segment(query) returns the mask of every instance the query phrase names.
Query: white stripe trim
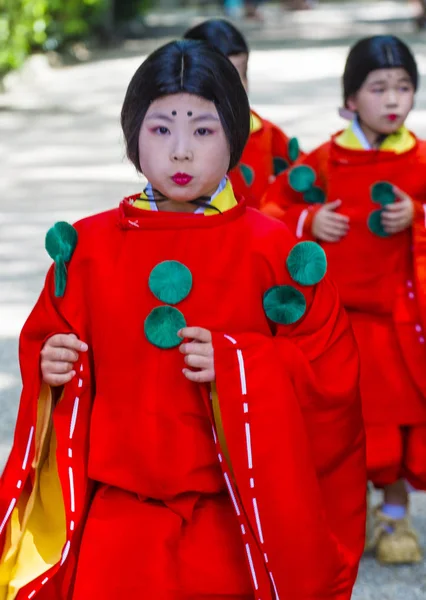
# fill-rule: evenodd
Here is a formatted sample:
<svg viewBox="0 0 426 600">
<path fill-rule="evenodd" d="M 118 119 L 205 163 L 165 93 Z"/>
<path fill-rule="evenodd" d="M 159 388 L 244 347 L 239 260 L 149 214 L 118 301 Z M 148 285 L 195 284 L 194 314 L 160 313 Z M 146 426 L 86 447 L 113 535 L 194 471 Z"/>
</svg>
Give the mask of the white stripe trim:
<svg viewBox="0 0 426 600">
<path fill-rule="evenodd" d="M 27 444 L 24 460 L 22 466 L 22 470 L 26 469 L 30 451 L 32 441 L 34 432 L 34 426 L 32 426 L 30 430 L 29 438 Z"/>
<path fill-rule="evenodd" d="M 22 480 L 19 480 L 17 483 L 17 488 L 20 489 L 22 485 Z"/>
<path fill-rule="evenodd" d="M 303 233 L 304 225 L 309 213 L 309 209 L 304 209 L 301 213 L 298 220 L 296 228 L 296 237 L 299 239 L 303 237 Z"/>
<path fill-rule="evenodd" d="M 72 414 L 70 426 L 69 439 L 71 440 L 73 437 L 74 432 L 78 413 L 79 403 L 79 398 L 78 395 L 75 399 Z"/>
<path fill-rule="evenodd" d="M 36 590 L 34 590 L 28 595 L 28 599 L 30 599 L 36 594 Z"/>
<path fill-rule="evenodd" d="M 243 403 L 243 410 L 245 414 L 248 413 L 248 403 Z"/>
<path fill-rule="evenodd" d="M 16 498 L 13 498 L 9 506 L 5 516 L 0 526 L 0 534 L 1 534 L 15 506 L 16 502 Z"/>
<path fill-rule="evenodd" d="M 237 352 L 238 360 L 239 364 L 240 376 L 242 395 L 244 396 L 247 395 L 247 389 L 245 372 L 244 359 L 242 353 L 242 351 L 238 349 Z"/>
<path fill-rule="evenodd" d="M 252 500 L 255 516 L 259 537 L 261 544 L 264 544 L 264 541 L 262 528 L 261 524 L 260 519 L 257 502 L 256 498 L 253 498 Z"/>
<path fill-rule="evenodd" d="M 279 597 L 278 592 L 274 579 L 272 572 L 269 572 L 269 574 L 274 590 L 276 596 L 276 600 L 280 600 Z"/>
<path fill-rule="evenodd" d="M 224 473 L 224 477 L 226 482 L 227 487 L 233 503 L 235 511 L 238 517 L 241 514 L 235 497 L 234 492 L 232 487 L 227 473 Z"/>
<path fill-rule="evenodd" d="M 215 444 L 217 443 L 217 437 L 214 427 L 212 427 L 213 436 Z"/>
<path fill-rule="evenodd" d="M 224 334 L 224 337 L 228 340 L 233 344 L 236 345 L 237 343 L 237 341 L 233 338 L 232 337 L 227 335 L 228 334 Z"/>
<path fill-rule="evenodd" d="M 74 482 L 73 471 L 72 467 L 69 467 L 69 476 L 70 492 L 70 496 L 71 512 L 75 513 L 75 499 Z"/>
<path fill-rule="evenodd" d="M 47 576 L 41 583 L 41 585 L 45 585 L 49 580 L 49 579 Z"/>
<path fill-rule="evenodd" d="M 62 565 L 65 561 L 68 556 L 68 555 L 70 548 L 71 543 L 72 542 L 68 541 L 65 546 L 63 552 L 61 562 L 60 564 Z"/>
<path fill-rule="evenodd" d="M 251 442 L 251 436 L 250 427 L 249 423 L 245 423 L 246 444 L 247 450 L 248 466 L 249 470 L 253 468 L 252 453 Z"/>
<path fill-rule="evenodd" d="M 256 591 L 257 589 L 258 591 L 258 584 L 253 562 L 249 545 L 247 542 L 245 545 L 246 552 L 248 559 L 251 572 L 254 586 Z"/>
</svg>

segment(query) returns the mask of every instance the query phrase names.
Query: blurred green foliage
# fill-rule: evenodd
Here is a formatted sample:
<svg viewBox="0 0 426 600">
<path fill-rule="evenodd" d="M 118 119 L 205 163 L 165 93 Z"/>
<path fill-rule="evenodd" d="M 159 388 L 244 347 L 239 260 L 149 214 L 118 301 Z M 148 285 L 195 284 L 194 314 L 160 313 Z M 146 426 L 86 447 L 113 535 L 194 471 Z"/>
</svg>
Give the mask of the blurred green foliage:
<svg viewBox="0 0 426 600">
<path fill-rule="evenodd" d="M 60 50 L 69 42 L 88 38 L 95 32 L 103 28 L 111 27 L 122 19 L 129 19 L 141 13 L 148 5 L 148 0 L 0 0 L 0 76 L 9 70 L 19 67 L 29 53 L 36 51 Z"/>
</svg>

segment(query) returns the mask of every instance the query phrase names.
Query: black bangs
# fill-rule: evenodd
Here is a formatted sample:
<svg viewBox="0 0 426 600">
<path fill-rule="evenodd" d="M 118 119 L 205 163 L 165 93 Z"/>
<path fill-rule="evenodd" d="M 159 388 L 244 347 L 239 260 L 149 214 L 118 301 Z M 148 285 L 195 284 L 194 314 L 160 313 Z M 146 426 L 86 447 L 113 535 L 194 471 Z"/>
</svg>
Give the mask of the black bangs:
<svg viewBox="0 0 426 600">
<path fill-rule="evenodd" d="M 349 97 L 353 95 L 361 88 L 369 73 L 375 70 L 387 68 L 402 68 L 406 70 L 416 91 L 418 87 L 419 79 L 417 65 L 415 59 L 411 51 L 405 43 L 395 36 L 389 35 L 382 35 L 362 39 L 355 44 L 350 51 L 347 59 L 343 77 L 343 93 L 345 106 Z"/>
</svg>

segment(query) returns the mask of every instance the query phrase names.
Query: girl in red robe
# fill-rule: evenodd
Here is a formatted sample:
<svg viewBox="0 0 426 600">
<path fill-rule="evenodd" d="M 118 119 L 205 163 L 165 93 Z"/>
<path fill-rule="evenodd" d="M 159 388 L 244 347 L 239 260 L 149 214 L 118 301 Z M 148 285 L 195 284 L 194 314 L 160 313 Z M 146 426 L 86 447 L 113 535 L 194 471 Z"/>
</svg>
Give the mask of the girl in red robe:
<svg viewBox="0 0 426 600">
<path fill-rule="evenodd" d="M 345 108 L 353 118 L 349 127 L 312 152 L 287 174 L 277 179 L 262 201 L 264 211 L 283 220 L 299 239 L 317 240 L 326 251 L 330 273 L 336 282 L 352 323 L 361 354 L 361 387 L 364 415 L 367 426 L 367 461 L 370 478 L 376 486 L 384 488 L 384 503 L 375 513 L 375 533 L 373 541 L 378 559 L 385 563 L 416 562 L 421 558 L 417 537 L 407 517 L 408 498 L 405 480 L 417 488 L 426 490 L 426 350 L 424 329 L 426 325 L 426 144 L 405 128 L 404 122 L 413 106 L 418 80 L 416 63 L 408 47 L 394 36 L 377 36 L 359 41 L 349 53 L 343 78 Z"/>
<path fill-rule="evenodd" d="M 12 451 L 0 484 L 0 598 L 10 600 L 154 599 L 159 600 L 349 600 L 364 542 L 366 482 L 362 415 L 358 389 L 358 357 L 351 329 L 333 284 L 327 278 L 324 252 L 314 243 L 295 244 L 286 227 L 236 199 L 225 173 L 237 164 L 249 133 L 250 113 L 246 94 L 235 69 L 221 53 L 197 41 L 172 42 L 152 54 L 138 69 L 129 85 L 121 115 L 129 159 L 150 181 L 143 193 L 123 200 L 118 208 L 85 219 L 73 226 L 60 221 L 46 235 L 46 248 L 54 260 L 42 294 L 21 335 L 20 358 L 24 385 Z"/>
<path fill-rule="evenodd" d="M 300 155 L 299 143 L 295 137 L 289 138 L 279 127 L 258 115 L 255 111 L 251 109 L 251 120 L 250 135 L 239 163 L 230 171 L 229 175 L 235 194 L 243 196 L 249 206 L 259 208 L 260 199 L 279 173 L 284 172 Z M 249 49 L 246 41 L 241 32 L 228 21 L 221 19 L 210 19 L 196 26 L 187 31 L 184 38 L 204 41 L 215 47 L 228 57 L 238 71 L 246 91 L 248 91 L 248 80 L 247 75 L 249 55 Z"/>
</svg>

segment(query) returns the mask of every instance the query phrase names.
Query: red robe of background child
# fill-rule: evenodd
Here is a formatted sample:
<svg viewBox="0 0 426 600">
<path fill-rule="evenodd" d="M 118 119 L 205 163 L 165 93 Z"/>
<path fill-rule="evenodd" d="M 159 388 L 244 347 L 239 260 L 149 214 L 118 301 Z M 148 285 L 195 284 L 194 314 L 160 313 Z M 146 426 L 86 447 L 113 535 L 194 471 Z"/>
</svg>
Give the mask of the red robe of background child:
<svg viewBox="0 0 426 600">
<path fill-rule="evenodd" d="M 350 232 L 337 243 L 320 242 L 327 255 L 329 274 L 337 284 L 344 306 L 348 310 L 360 350 L 361 362 L 361 391 L 364 415 L 367 426 L 367 463 L 371 480 L 380 487 L 390 484 L 401 478 L 406 478 L 416 487 L 426 490 L 426 348 L 424 331 L 426 326 L 426 143 L 416 139 L 413 148 L 400 154 L 390 151 L 348 149 L 338 144 L 335 137 L 302 159 L 299 164 L 311 167 L 315 172 L 313 186 L 306 192 L 295 191 L 290 184 L 290 172 L 280 176 L 266 194 L 262 204 L 265 212 L 284 221 L 299 239 L 313 239 L 311 229 L 313 217 L 322 204 L 311 202 L 313 188 L 323 189 L 327 201 L 341 200 L 342 204 L 337 211 L 350 217 Z M 383 238 L 370 230 L 368 223 L 373 212 L 382 208 L 373 199 L 373 185 L 381 181 L 389 182 L 404 191 L 415 201 L 415 213 L 412 229 Z"/>
<path fill-rule="evenodd" d="M 253 125 L 250 135 L 239 164 L 229 172 L 229 176 L 236 196 L 243 196 L 249 206 L 259 208 L 260 200 L 268 188 L 275 180 L 276 176 L 284 171 L 293 164 L 300 154 L 297 138 L 289 138 L 279 127 L 267 120 L 262 118 L 252 110 Z"/>
</svg>

